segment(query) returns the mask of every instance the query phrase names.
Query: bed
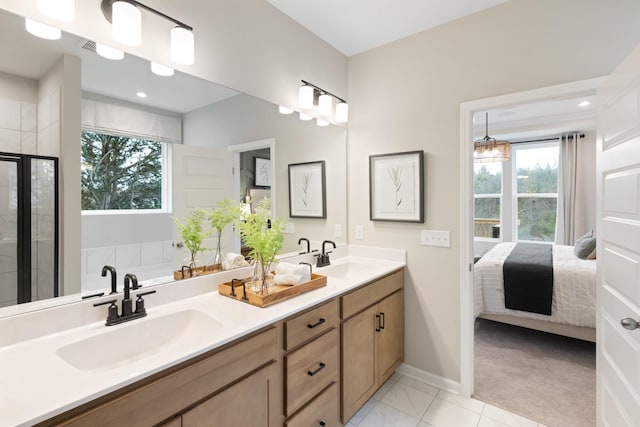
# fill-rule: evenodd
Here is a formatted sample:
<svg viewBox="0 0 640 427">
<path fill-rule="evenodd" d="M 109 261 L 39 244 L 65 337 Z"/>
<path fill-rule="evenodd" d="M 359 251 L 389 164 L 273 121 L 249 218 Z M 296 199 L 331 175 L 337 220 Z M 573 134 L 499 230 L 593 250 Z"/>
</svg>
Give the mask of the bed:
<svg viewBox="0 0 640 427">
<path fill-rule="evenodd" d="M 553 287 L 551 301 L 551 315 L 540 314 L 532 312 L 505 308 L 505 294 L 503 280 L 503 270 L 504 262 L 514 249 L 516 243 L 507 242 L 498 244 L 481 257 L 474 265 L 474 304 L 475 316 L 482 318 L 590 341 L 595 341 L 595 329 L 596 261 L 579 259 L 575 254 L 573 246 L 553 245 L 551 249 L 553 274 Z"/>
</svg>

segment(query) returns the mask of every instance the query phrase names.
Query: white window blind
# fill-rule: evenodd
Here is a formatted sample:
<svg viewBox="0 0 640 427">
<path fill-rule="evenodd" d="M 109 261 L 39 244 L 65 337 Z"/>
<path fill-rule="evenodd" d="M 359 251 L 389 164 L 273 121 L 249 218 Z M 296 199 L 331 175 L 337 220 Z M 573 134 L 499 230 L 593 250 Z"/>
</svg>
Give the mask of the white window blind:
<svg viewBox="0 0 640 427">
<path fill-rule="evenodd" d="M 181 118 L 137 109 L 88 99 L 82 99 L 82 129 L 115 136 L 134 137 L 142 139 L 159 141 L 169 143 L 182 143 L 182 122 Z"/>
</svg>

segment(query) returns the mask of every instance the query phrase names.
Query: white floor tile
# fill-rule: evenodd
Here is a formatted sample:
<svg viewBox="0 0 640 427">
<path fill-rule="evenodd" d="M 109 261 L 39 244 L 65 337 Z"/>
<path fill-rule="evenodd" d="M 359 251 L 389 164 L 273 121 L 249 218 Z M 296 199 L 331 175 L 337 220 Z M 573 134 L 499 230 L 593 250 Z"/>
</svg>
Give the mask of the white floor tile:
<svg viewBox="0 0 640 427">
<path fill-rule="evenodd" d="M 365 403 L 354 415 L 349 421 L 349 423 L 354 423 L 352 424 L 358 425 L 373 408 L 376 405 L 377 401 L 372 399 L 371 399 Z"/>
<path fill-rule="evenodd" d="M 398 410 L 379 402 L 367 415 L 357 427 L 416 427 L 420 423 L 418 419 L 413 418 Z"/>
<path fill-rule="evenodd" d="M 423 416 L 429 406 L 435 397 L 434 395 L 426 393 L 418 389 L 411 387 L 400 382 L 396 382 L 382 398 L 380 401 L 388 405 L 405 413 L 414 418 L 419 419 Z"/>
<path fill-rule="evenodd" d="M 510 427 L 509 424 L 508 424 L 483 416 L 480 420 L 478 427 Z"/>
<path fill-rule="evenodd" d="M 487 417 L 504 423 L 511 427 L 537 427 L 538 423 L 529 419 L 494 406 L 489 404 L 485 404 L 485 408 L 482 414 L 484 418 Z"/>
<path fill-rule="evenodd" d="M 412 387 L 420 390 L 426 393 L 431 394 L 435 396 L 438 393 L 439 389 L 435 387 L 418 380 L 403 375 L 398 378 L 398 382 Z"/>
<path fill-rule="evenodd" d="M 440 399 L 434 399 L 434 400 L 423 417 L 422 420 L 436 427 L 476 427 L 480 419 L 480 415 L 469 410 Z"/>
<path fill-rule="evenodd" d="M 371 400 L 373 400 L 377 401 L 381 400 L 384 396 L 396 382 L 396 381 L 390 379 L 380 387 L 372 397 Z"/>
<path fill-rule="evenodd" d="M 473 412 L 481 415 L 484 408 L 485 403 L 475 399 L 463 397 L 459 396 L 459 395 L 442 390 L 440 390 L 436 398 L 452 403 L 472 411 Z"/>
</svg>

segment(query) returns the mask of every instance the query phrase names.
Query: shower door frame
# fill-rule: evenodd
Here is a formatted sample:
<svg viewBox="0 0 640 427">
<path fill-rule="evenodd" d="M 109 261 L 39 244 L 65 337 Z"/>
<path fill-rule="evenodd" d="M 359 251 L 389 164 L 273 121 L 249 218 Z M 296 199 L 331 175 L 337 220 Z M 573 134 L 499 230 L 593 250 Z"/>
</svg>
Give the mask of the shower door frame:
<svg viewBox="0 0 640 427">
<path fill-rule="evenodd" d="M 43 160 L 52 161 L 54 166 L 54 214 L 53 277 L 53 297 L 59 297 L 59 159 L 55 157 L 15 153 L 0 152 L 0 160 L 16 162 L 17 168 L 17 190 L 18 194 L 17 209 L 17 304 L 32 302 L 32 228 L 31 214 L 32 205 L 31 201 L 32 193 L 31 182 L 32 160 Z"/>
</svg>

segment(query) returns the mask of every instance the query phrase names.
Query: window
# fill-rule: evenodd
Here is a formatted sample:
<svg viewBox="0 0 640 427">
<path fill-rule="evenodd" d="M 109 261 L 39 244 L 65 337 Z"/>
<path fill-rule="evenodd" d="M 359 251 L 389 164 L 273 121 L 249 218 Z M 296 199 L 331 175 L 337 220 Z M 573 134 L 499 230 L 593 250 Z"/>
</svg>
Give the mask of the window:
<svg viewBox="0 0 640 427">
<path fill-rule="evenodd" d="M 540 145 L 517 147 L 513 152 L 515 156 L 516 202 L 517 210 L 516 215 L 517 239 L 534 241 L 551 242 L 555 241 L 555 232 L 558 194 L 558 174 L 559 148 L 557 143 Z"/>
<path fill-rule="evenodd" d="M 511 144 L 511 161 L 474 164 L 474 238 L 479 239 L 500 239 L 504 241 L 513 241 L 522 240 L 527 241 L 554 242 L 557 212 L 559 148 L 557 141 L 550 143 L 527 143 Z"/>
<path fill-rule="evenodd" d="M 81 142 L 81 198 L 82 210 L 88 211 L 109 210 L 121 211 L 126 210 L 147 210 L 162 211 L 167 210 L 166 189 L 166 179 L 167 149 L 164 143 L 130 137 L 108 135 L 91 131 L 82 131 Z"/>
<path fill-rule="evenodd" d="M 475 209 L 474 228 L 474 237 L 499 238 L 501 212 L 502 182 L 502 162 L 496 162 L 494 163 L 476 163 L 474 166 L 474 205 Z"/>
</svg>

